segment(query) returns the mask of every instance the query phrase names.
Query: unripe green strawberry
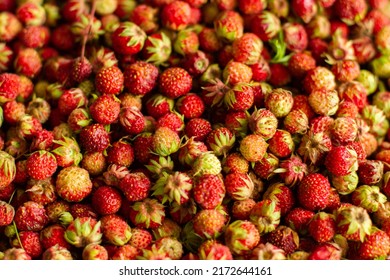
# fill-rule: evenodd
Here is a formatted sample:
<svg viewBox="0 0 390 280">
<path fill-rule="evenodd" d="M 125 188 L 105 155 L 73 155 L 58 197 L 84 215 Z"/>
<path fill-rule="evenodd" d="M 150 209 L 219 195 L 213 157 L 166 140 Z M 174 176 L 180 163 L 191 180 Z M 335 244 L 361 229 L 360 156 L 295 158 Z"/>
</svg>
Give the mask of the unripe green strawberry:
<svg viewBox="0 0 390 280">
<path fill-rule="evenodd" d="M 259 108 L 261 109 L 255 109 L 253 113 L 250 116 L 248 120 L 248 125 L 252 133 L 259 135 L 263 137 L 267 140 L 271 138 L 272 138 L 275 133 L 278 126 L 278 120 L 274 114 L 271 111 L 264 108 Z"/>
<path fill-rule="evenodd" d="M 268 93 L 265 97 L 265 107 L 269 110 L 278 118 L 285 117 L 291 110 L 293 106 L 294 100 L 290 91 L 281 88 L 277 88 Z"/>
<path fill-rule="evenodd" d="M 182 204 L 188 201 L 190 197 L 189 195 L 192 188 L 193 188 L 193 184 L 192 180 L 190 176 L 183 172 L 176 171 L 172 174 L 170 174 L 163 172 L 162 176 L 157 180 L 152 188 L 154 190 L 153 195 L 158 197 L 162 197 L 161 201 L 164 205 L 167 201 L 172 202 L 174 201 L 179 204 Z"/>
<path fill-rule="evenodd" d="M 201 176 L 205 174 L 211 174 L 215 175 L 219 174 L 222 170 L 221 162 L 213 152 L 206 152 L 197 157 L 193 164 L 192 169 L 194 177 L 195 176 Z"/>
<path fill-rule="evenodd" d="M 372 226 L 372 222 L 371 218 L 368 213 L 364 208 L 358 206 L 350 205 L 342 206 L 336 211 L 336 224 L 337 232 L 343 236 L 348 240 L 353 241 L 359 241 L 363 242 L 366 236 L 370 233 Z"/>
<path fill-rule="evenodd" d="M 358 185 L 359 181 L 359 177 L 356 171 L 352 172 L 351 172 L 346 175 L 342 176 L 332 176 L 331 180 L 332 184 L 332 186 L 336 189 L 339 194 L 343 195 L 347 195 L 351 193 L 355 190 Z"/>
<path fill-rule="evenodd" d="M 383 204 L 387 201 L 387 197 L 381 192 L 379 187 L 377 186 L 364 185 L 360 185 L 352 192 L 351 197 L 351 202 L 355 205 L 361 207 L 365 209 L 370 213 L 376 212 L 379 208 L 383 207 Z"/>
<path fill-rule="evenodd" d="M 107 250 L 103 246 L 99 244 L 91 243 L 84 247 L 82 254 L 82 259 L 85 260 L 108 260 L 108 254 Z"/>
<path fill-rule="evenodd" d="M 281 214 L 281 210 L 275 201 L 269 199 L 265 199 L 256 203 L 253 207 L 250 212 L 249 219 L 252 223 L 256 225 L 258 230 L 261 235 L 272 231 L 276 229 L 276 228 L 280 223 Z"/>
</svg>

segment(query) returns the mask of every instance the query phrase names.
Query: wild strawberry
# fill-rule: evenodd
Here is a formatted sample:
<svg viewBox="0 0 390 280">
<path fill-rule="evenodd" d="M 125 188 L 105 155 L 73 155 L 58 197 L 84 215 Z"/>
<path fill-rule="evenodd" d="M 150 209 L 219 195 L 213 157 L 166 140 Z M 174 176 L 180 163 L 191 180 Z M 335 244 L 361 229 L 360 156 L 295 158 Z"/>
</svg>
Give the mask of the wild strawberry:
<svg viewBox="0 0 390 280">
<path fill-rule="evenodd" d="M 95 177 L 102 174 L 106 169 L 107 167 L 107 161 L 104 152 L 86 152 L 83 154 L 83 158 L 81 162 L 81 167 L 85 169 L 89 172 L 92 177 Z"/>
<path fill-rule="evenodd" d="M 151 116 L 157 119 L 160 117 L 173 110 L 174 106 L 175 103 L 173 99 L 164 96 L 160 94 L 155 94 L 148 98 L 145 105 L 146 109 L 146 112 Z"/>
<path fill-rule="evenodd" d="M 351 172 L 356 171 L 358 167 L 357 155 L 355 151 L 344 146 L 338 146 L 331 149 L 326 156 L 325 161 L 325 165 L 327 169 L 332 175 L 339 176 L 344 176 Z"/>
<path fill-rule="evenodd" d="M 358 259 L 369 260 L 386 257 L 390 250 L 390 237 L 383 231 L 379 229 L 375 228 L 366 236 L 364 241 L 360 245 L 358 249 Z"/>
<path fill-rule="evenodd" d="M 162 173 L 153 186 L 151 190 L 154 190 L 153 195 L 159 198 L 164 205 L 167 201 L 171 203 L 175 202 L 180 205 L 185 203 L 189 200 L 190 196 L 189 195 L 193 186 L 193 182 L 191 177 L 185 173 L 177 171 L 171 174 L 164 172 Z"/>
<path fill-rule="evenodd" d="M 102 124 L 95 123 L 87 126 L 82 129 L 80 133 L 80 143 L 83 149 L 84 148 L 86 151 L 91 152 L 100 152 L 104 150 L 109 146 L 110 142 L 109 135 Z"/>
<path fill-rule="evenodd" d="M 251 67 L 243 63 L 232 60 L 230 60 L 224 68 L 222 73 L 223 79 L 224 82 L 233 86 L 242 83 L 249 83 L 252 79 L 253 75 Z"/>
<path fill-rule="evenodd" d="M 216 52 L 220 50 L 223 46 L 223 42 L 220 41 L 218 37 L 215 29 L 213 28 L 205 27 L 199 32 L 198 37 L 199 41 L 200 49 L 205 52 Z"/>
<path fill-rule="evenodd" d="M 133 55 L 141 51 L 144 45 L 147 36 L 145 32 L 138 26 L 134 23 L 129 21 L 125 21 L 120 23 L 119 25 L 111 35 L 112 44 L 115 52 L 122 55 Z"/>
<path fill-rule="evenodd" d="M 295 207 L 288 212 L 284 218 L 287 226 L 288 226 L 300 234 L 306 234 L 308 230 L 308 225 L 311 219 L 314 217 L 315 213 L 312 211 L 299 207 Z"/>
<path fill-rule="evenodd" d="M 248 126 L 252 132 L 253 133 L 261 136 L 265 139 L 267 140 L 273 137 L 276 131 L 278 125 L 278 121 L 276 117 L 271 111 L 264 108 L 259 108 L 261 109 L 255 109 L 248 119 Z"/>
<path fill-rule="evenodd" d="M 351 197 L 351 201 L 354 205 L 365 208 L 369 213 L 377 212 L 379 208 L 383 207 L 383 204 L 387 201 L 387 197 L 381 192 L 378 186 L 360 185 L 352 192 Z"/>
<path fill-rule="evenodd" d="M 254 205 L 250 211 L 249 218 L 250 221 L 257 226 L 257 228 L 261 236 L 262 235 L 274 231 L 280 223 L 281 213 L 281 209 L 278 207 L 276 202 L 269 199 L 261 200 Z"/>
<path fill-rule="evenodd" d="M 350 82 L 346 82 L 339 85 L 338 91 L 340 99 L 341 100 L 351 101 L 352 102 L 358 107 L 359 111 L 363 109 L 367 104 L 367 94 L 368 96 L 367 90 L 364 86 L 364 85 L 357 81 L 354 81 Z"/>
<path fill-rule="evenodd" d="M 49 225 L 42 230 L 39 234 L 39 238 L 40 242 L 41 243 L 44 250 L 46 250 L 53 246 L 57 244 L 62 247 L 69 249 L 70 245 L 66 240 L 64 236 L 65 232 L 65 228 L 58 224 L 51 224 L 53 225 Z"/>
<path fill-rule="evenodd" d="M 254 100 L 254 95 L 252 87 L 245 85 L 246 84 L 236 83 L 229 91 L 228 90 L 224 96 L 224 100 L 223 101 L 226 107 L 230 110 L 238 111 L 242 111 L 250 109 L 252 107 Z"/>
<path fill-rule="evenodd" d="M 294 13 L 306 23 L 309 23 L 313 17 L 317 14 L 317 8 L 316 4 L 314 0 L 294 0 L 292 3 L 292 8 Z"/>
<path fill-rule="evenodd" d="M 165 212 L 164 205 L 159 202 L 155 199 L 145 198 L 144 200 L 136 202 L 130 206 L 129 217 L 131 222 L 137 227 L 149 229 L 154 229 L 161 225 L 162 222 L 165 218 Z"/>
<path fill-rule="evenodd" d="M 156 129 L 160 127 L 167 127 L 174 131 L 178 133 L 184 129 L 184 116 L 177 112 L 173 111 L 168 113 L 161 117 L 156 121 L 155 127 Z"/>
<path fill-rule="evenodd" d="M 308 97 L 308 101 L 310 105 L 314 112 L 320 115 L 323 115 L 328 116 L 333 115 L 337 112 L 338 106 L 340 100 L 338 94 L 336 90 L 331 90 L 321 89 L 319 90 L 314 90 L 310 93 Z"/>
<path fill-rule="evenodd" d="M 56 181 L 56 191 L 59 196 L 65 200 L 72 202 L 77 202 L 81 201 L 91 193 L 92 189 L 92 183 L 88 171 L 78 166 L 69 166 L 61 169 L 57 176 Z"/>
<path fill-rule="evenodd" d="M 15 211 L 14 207 L 10 204 L 4 201 L 1 201 L 0 199 L 0 225 L 2 226 L 6 226 L 12 223 L 13 220 L 15 215 Z"/>
<path fill-rule="evenodd" d="M 358 206 L 350 205 L 342 206 L 338 208 L 335 215 L 336 217 L 336 226 L 337 232 L 343 236 L 348 240 L 353 241 L 359 241 L 363 242 L 368 234 L 369 236 L 372 226 L 372 222 L 371 218 L 368 213 L 364 208 Z"/>
<path fill-rule="evenodd" d="M 274 155 L 271 153 L 265 153 L 264 157 L 260 160 L 255 162 L 253 169 L 254 173 L 262 179 L 267 179 L 271 178 L 274 174 L 272 173 L 278 168 L 279 164 L 279 158 Z"/>
<path fill-rule="evenodd" d="M 48 217 L 45 210 L 44 206 L 38 203 L 31 201 L 27 201 L 18 207 L 15 212 L 14 221 L 16 226 L 19 231 L 35 231 L 37 232 L 43 229 L 47 225 L 48 221 Z"/>
<path fill-rule="evenodd" d="M 234 173 L 236 172 L 241 173 L 248 173 L 249 169 L 249 163 L 241 154 L 236 152 L 232 152 L 227 155 L 222 161 L 222 168 L 225 174 Z"/>
<path fill-rule="evenodd" d="M 18 6 L 16 11 L 16 15 L 21 22 L 27 26 L 32 25 L 43 25 L 46 19 L 46 15 L 45 11 L 43 7 L 34 2 L 29 3 L 28 1 L 28 3 L 24 3 Z"/>
<path fill-rule="evenodd" d="M 248 65 L 254 64 L 259 61 L 263 45 L 262 41 L 260 40 L 258 36 L 252 33 L 244 33 L 243 36 L 238 38 L 234 40 L 232 46 L 233 46 L 232 53 L 235 61 L 244 63 Z"/>
<path fill-rule="evenodd" d="M 226 154 L 233 146 L 235 142 L 235 135 L 228 129 L 224 127 L 220 127 L 213 130 L 209 133 L 206 139 L 206 144 L 209 148 L 212 151 L 218 156 L 222 155 L 226 155 Z"/>
<path fill-rule="evenodd" d="M 57 164 L 55 156 L 51 153 L 44 150 L 40 150 L 33 153 L 28 157 L 27 162 L 27 171 L 30 177 L 34 179 L 39 180 L 45 179 L 51 177 L 55 172 L 57 168 Z"/>
<path fill-rule="evenodd" d="M 0 76 L 0 101 L 3 103 L 10 101 L 15 100 L 19 92 L 19 90 L 20 76 L 16 74 L 12 73 L 1 73 Z"/>
<path fill-rule="evenodd" d="M 286 260 L 286 254 L 283 249 L 280 248 L 268 242 L 264 243 L 259 243 L 252 251 L 250 255 L 250 259 L 255 260 Z"/>
<path fill-rule="evenodd" d="M 265 105 L 266 109 L 270 110 L 277 118 L 284 117 L 291 111 L 294 101 L 292 94 L 290 91 L 280 88 L 278 88 L 271 91 L 271 92 L 266 95 L 265 101 Z"/>
<path fill-rule="evenodd" d="M 103 234 L 103 240 L 111 244 L 119 246 L 123 246 L 125 244 L 130 240 L 131 236 L 131 229 L 127 222 L 120 216 L 115 214 L 112 214 L 103 216 L 100 220 L 101 224 L 101 230 Z"/>
<path fill-rule="evenodd" d="M 341 0 L 337 0 L 334 5 L 334 9 L 336 14 L 338 15 L 341 20 L 345 22 L 349 25 L 351 25 L 362 20 L 363 20 L 366 15 L 368 7 L 367 6 L 367 2 L 365 1 L 359 1 Z"/>
<path fill-rule="evenodd" d="M 101 246 L 103 245 L 95 244 L 92 243 L 85 246 L 82 252 L 82 259 L 85 260 L 108 260 L 108 252 L 105 247 Z"/>
<path fill-rule="evenodd" d="M 125 68 L 124 73 L 123 71 L 124 77 L 124 85 L 126 89 L 130 91 L 136 95 L 144 95 L 148 93 L 155 87 L 157 80 L 158 74 L 158 70 L 156 66 L 150 63 L 145 62 L 141 61 L 138 61 Z"/>
<path fill-rule="evenodd" d="M 260 240 L 260 236 L 259 232 L 256 227 L 252 222 L 248 221 L 236 220 L 228 225 L 225 232 L 225 244 L 229 247 L 233 254 L 238 255 L 245 255 L 252 251 L 258 244 Z"/>
<path fill-rule="evenodd" d="M 310 221 L 308 225 L 308 231 L 309 233 L 318 243 L 327 242 L 331 241 L 334 236 L 336 232 L 336 228 L 335 219 L 332 215 L 325 212 L 317 212 Z"/>
<path fill-rule="evenodd" d="M 21 231 L 19 234 L 19 238 L 14 238 L 10 240 L 11 245 L 15 248 L 23 248 L 26 252 L 30 256 L 35 259 L 41 256 L 43 249 L 39 239 L 39 234 L 38 232 L 30 231 Z"/>
<path fill-rule="evenodd" d="M 22 23 L 15 14 L 8 11 L 2 11 L 0 14 L 0 20 L 5 23 L 4 24 L 4 28 L 0 33 L 0 37 L 1 41 L 9 42 L 13 40 L 21 31 L 23 29 L 23 25 Z"/>
<path fill-rule="evenodd" d="M 120 246 L 115 248 L 115 250 L 110 259 L 115 260 L 135 260 L 139 255 L 140 254 L 139 249 L 131 245 L 126 244 L 122 246 Z"/>
<path fill-rule="evenodd" d="M 228 42 L 232 42 L 236 39 L 242 36 L 244 32 L 244 28 L 243 19 L 241 15 L 237 12 L 232 10 L 227 10 L 225 11 L 221 11 L 217 16 L 214 22 L 214 26 L 217 36 L 224 41 Z"/>
<path fill-rule="evenodd" d="M 295 198 L 290 188 L 281 183 L 274 183 L 268 187 L 263 195 L 263 199 L 269 199 L 276 202 L 277 207 L 279 207 L 281 212 L 281 215 L 284 216 L 291 210 L 295 203 Z"/>
<path fill-rule="evenodd" d="M 174 1 L 166 5 L 165 5 L 161 11 L 161 15 L 162 25 L 167 28 L 173 30 L 178 31 L 183 29 L 187 27 L 191 22 L 191 6 L 187 2 L 181 1 Z"/>
<path fill-rule="evenodd" d="M 256 204 L 256 203 L 253 199 L 249 198 L 249 199 L 238 201 L 234 201 L 233 205 L 232 206 L 232 216 L 237 219 L 244 220 L 248 220 L 251 210 Z"/>
<path fill-rule="evenodd" d="M 122 71 L 116 66 L 112 66 L 110 67 L 102 68 L 97 74 L 95 78 L 95 84 L 97 91 L 103 94 L 112 94 L 116 95 L 120 93 L 123 89 L 124 85 L 124 76 Z"/>
<path fill-rule="evenodd" d="M 301 205 L 305 208 L 312 211 L 321 210 L 327 207 L 331 191 L 330 184 L 328 178 L 319 173 L 312 173 L 303 178 L 298 187 L 298 200 Z"/>
<path fill-rule="evenodd" d="M 16 73 L 23 75 L 29 78 L 33 78 L 37 76 L 40 72 L 42 68 L 42 61 L 38 53 L 35 49 L 31 48 L 24 48 L 26 49 L 21 49 L 17 54 L 16 52 L 16 56 L 14 60 L 14 67 L 16 71 Z"/>
<path fill-rule="evenodd" d="M 384 166 L 382 161 L 376 160 L 364 160 L 360 162 L 359 163 L 358 171 L 359 180 L 362 184 L 369 185 L 375 185 L 379 183 L 382 179 L 384 174 Z"/>
<path fill-rule="evenodd" d="M 218 158 L 214 153 L 210 151 L 211 152 L 206 152 L 198 156 L 195 160 L 192 166 L 192 171 L 194 176 L 201 176 L 205 174 L 210 174 L 215 175 L 219 174 L 222 170 L 221 162 Z"/>
<path fill-rule="evenodd" d="M 78 144 L 74 138 L 64 137 L 60 138 L 62 139 L 53 140 L 53 146 L 51 152 L 55 156 L 57 161 L 57 165 L 61 167 L 67 167 L 73 165 L 78 165 L 82 159 L 82 154 L 80 150 L 80 148 Z"/>
<path fill-rule="evenodd" d="M 143 164 L 148 163 L 150 158 L 151 158 L 151 152 L 150 154 L 153 137 L 152 133 L 140 133 L 142 134 L 138 134 L 133 143 L 134 156 L 136 160 Z"/>
<path fill-rule="evenodd" d="M 65 90 L 59 98 L 58 101 L 58 107 L 60 112 L 65 116 L 69 116 L 70 113 L 75 109 L 79 107 L 84 107 L 88 102 L 87 98 L 85 94 L 81 89 L 77 88 L 70 88 L 72 89 Z"/>
<path fill-rule="evenodd" d="M 281 30 L 281 23 L 279 18 L 276 14 L 272 12 L 267 10 L 263 10 L 263 11 L 256 15 L 255 15 L 250 24 L 250 30 L 259 37 L 262 41 L 266 42 L 270 40 L 276 36 Z"/>
<path fill-rule="evenodd" d="M 183 115 L 186 119 L 198 118 L 201 117 L 205 109 L 205 106 L 203 101 L 197 94 L 191 93 L 189 93 L 181 97 L 176 101 L 175 106 L 179 113 Z"/>
<path fill-rule="evenodd" d="M 208 56 L 202 51 L 201 50 L 197 50 L 196 52 L 188 54 L 183 58 L 181 62 L 181 66 L 191 75 L 195 77 L 202 75 L 208 68 L 210 64 L 210 60 Z"/>
<path fill-rule="evenodd" d="M 164 31 L 163 31 L 150 34 L 146 39 L 142 52 L 143 57 L 146 62 L 156 66 L 159 65 L 165 65 L 169 59 L 172 51 L 172 45 L 171 41 Z"/>
<path fill-rule="evenodd" d="M 282 27 L 283 32 L 284 36 L 284 43 L 286 44 L 286 48 L 291 51 L 294 52 L 301 52 L 305 50 L 307 48 L 308 44 L 308 35 L 306 31 L 304 26 L 302 24 L 294 23 L 285 23 Z"/>
<path fill-rule="evenodd" d="M 107 215 L 114 214 L 119 211 L 120 208 L 122 203 L 122 198 L 120 194 L 117 190 L 112 187 L 108 186 L 102 186 L 100 187 L 99 187 L 93 192 L 92 197 L 92 205 L 95 210 L 101 215 Z"/>
<path fill-rule="evenodd" d="M 213 239 L 218 237 L 222 234 L 224 227 L 226 223 L 226 217 L 220 210 L 216 209 L 203 209 L 198 212 L 192 220 L 193 224 L 193 228 L 194 232 L 203 238 L 209 239 Z"/>
<path fill-rule="evenodd" d="M 97 122 L 101 124 L 105 125 L 113 123 L 118 119 L 120 111 L 120 103 L 113 95 L 109 94 L 105 94 L 98 97 L 89 107 L 90 113 L 92 118 Z"/>
<path fill-rule="evenodd" d="M 321 89 L 334 90 L 336 86 L 335 81 L 335 77 L 333 73 L 328 69 L 324 67 L 320 66 L 315 67 L 315 68 L 308 71 L 304 79 L 304 88 L 309 95 L 312 91 Z"/>
<path fill-rule="evenodd" d="M 125 130 L 128 134 L 133 135 L 139 134 L 140 133 L 145 129 L 146 123 L 144 115 L 142 113 L 138 108 L 134 107 L 122 107 L 119 114 L 119 121 L 121 125 Z"/>
<path fill-rule="evenodd" d="M 70 209 L 70 203 L 66 201 L 61 199 L 58 199 L 54 201 L 45 206 L 46 211 L 49 219 L 49 222 L 54 223 L 59 223 L 60 221 L 60 217 L 63 216 L 64 213 L 67 212 L 69 213 Z"/>
<path fill-rule="evenodd" d="M 271 153 L 280 158 L 285 158 L 291 155 L 294 150 L 295 146 L 291 135 L 288 131 L 280 129 L 277 129 L 275 133 L 272 137 L 272 138 L 268 140 L 268 148 Z"/>
<path fill-rule="evenodd" d="M 308 257 L 309 260 L 340 260 L 342 257 L 342 250 L 339 245 L 336 244 L 338 243 L 329 242 L 325 242 L 327 243 L 320 244 L 316 246 L 315 247 L 310 253 Z"/>
<path fill-rule="evenodd" d="M 132 228 L 131 231 L 131 237 L 128 244 L 129 244 L 139 249 L 144 249 L 150 246 L 152 242 L 153 237 L 151 233 L 147 230 L 139 228 Z"/>
<path fill-rule="evenodd" d="M 14 179 L 16 174 L 16 170 L 15 159 L 11 155 L 6 152 L 2 151 L 0 151 L 0 190 L 1 190 L 7 187 Z"/>
<path fill-rule="evenodd" d="M 27 182 L 26 190 L 25 190 L 29 199 L 29 200 L 42 204 L 42 205 L 46 205 L 53 202 L 57 199 L 57 195 L 55 191 L 55 182 L 53 178 L 49 177 L 41 180 L 29 179 Z"/>
<path fill-rule="evenodd" d="M 113 164 L 120 165 L 128 167 L 133 163 L 134 159 L 134 150 L 130 143 L 120 140 L 115 142 L 108 148 L 107 153 L 107 161 L 109 164 Z"/>
<path fill-rule="evenodd" d="M 316 66 L 316 62 L 314 58 L 310 55 L 308 53 L 302 52 L 298 52 L 293 54 L 289 60 L 288 65 L 289 70 L 292 77 L 300 79 L 304 78 L 307 72 L 310 70 L 314 69 Z"/>
<path fill-rule="evenodd" d="M 232 260 L 233 258 L 232 253 L 229 248 L 228 246 L 224 245 L 219 242 L 215 240 L 207 240 L 200 244 L 200 245 L 198 249 L 198 255 L 200 260 Z"/>
<path fill-rule="evenodd" d="M 196 32 L 190 29 L 182 29 L 177 33 L 177 37 L 175 39 L 173 43 L 173 49 L 178 53 L 183 56 L 186 56 L 193 53 L 197 52 L 199 47 L 199 41 L 198 36 Z"/>
<path fill-rule="evenodd" d="M 195 180 L 193 190 L 193 196 L 196 203 L 203 209 L 214 209 L 221 204 L 226 192 L 224 182 L 220 176 L 211 174 L 205 174 L 200 176 Z"/>
<path fill-rule="evenodd" d="M 180 147 L 180 139 L 177 133 L 169 128 L 165 127 L 160 127 L 154 132 L 152 144 L 152 150 L 156 153 L 161 156 L 167 156 L 173 153 L 177 152 Z"/>
<path fill-rule="evenodd" d="M 129 16 L 130 21 L 141 27 L 141 29 L 145 31 L 145 33 L 149 35 L 153 32 L 157 31 L 157 30 L 159 26 L 158 25 L 157 18 L 158 10 L 155 6 L 143 4 L 139 4 L 135 7 L 130 7 L 128 8 L 132 11 L 127 15 L 122 18 L 125 18 Z M 122 17 L 119 11 L 121 10 L 121 4 L 117 3 L 119 4 L 117 9 L 115 12 L 116 16 L 117 14 L 121 19 Z M 124 7 L 127 4 L 123 4 Z M 125 1 L 121 2 L 125 3 Z"/>
<path fill-rule="evenodd" d="M 349 117 L 355 119 L 357 118 L 359 111 L 358 107 L 352 102 L 343 100 L 343 101 L 339 103 L 338 109 L 335 116 L 338 117 Z"/>
<path fill-rule="evenodd" d="M 239 148 L 241 153 L 244 158 L 250 162 L 256 162 L 261 160 L 264 156 L 268 147 L 268 143 L 264 140 L 264 138 L 259 135 L 255 134 L 250 134 L 246 136 L 241 140 Z"/>
<path fill-rule="evenodd" d="M 128 174 L 120 180 L 119 184 L 119 188 L 122 192 L 128 201 L 134 202 L 135 201 L 141 201 L 147 197 L 151 188 L 151 181 L 146 175 L 141 172 L 133 172 Z"/>
<path fill-rule="evenodd" d="M 87 244 L 95 243 L 99 244 L 102 238 L 101 227 L 101 222 L 89 217 L 83 217 L 81 218 L 77 218 L 68 225 L 70 226 L 67 227 L 64 235 L 67 242 L 74 246 L 78 248 L 84 248 Z"/>
<path fill-rule="evenodd" d="M 24 249 L 20 248 L 16 248 L 12 247 L 4 251 L 3 256 L 3 260 L 29 260 L 33 259 L 31 257 Z"/>
<path fill-rule="evenodd" d="M 187 71 L 180 67 L 169 67 L 160 74 L 159 79 L 159 86 L 161 91 L 166 97 L 174 99 L 187 94 L 191 90 L 192 86 L 192 79 Z"/>
<path fill-rule="evenodd" d="M 225 176 L 224 182 L 226 189 L 227 194 L 234 200 L 244 200 L 250 198 L 252 194 L 254 189 L 254 185 L 249 175 L 243 173 L 239 173 L 235 172 L 236 173 L 230 173 Z"/>
<path fill-rule="evenodd" d="M 73 221 L 76 218 L 83 218 L 85 217 L 96 218 L 99 216 L 98 215 L 95 211 L 90 203 L 85 203 L 79 202 L 81 203 L 75 203 L 70 205 L 69 214 L 67 213 L 63 213 L 60 218 L 61 224 L 67 224 L 67 220 Z M 70 213 L 70 218 L 69 216 Z"/>
</svg>

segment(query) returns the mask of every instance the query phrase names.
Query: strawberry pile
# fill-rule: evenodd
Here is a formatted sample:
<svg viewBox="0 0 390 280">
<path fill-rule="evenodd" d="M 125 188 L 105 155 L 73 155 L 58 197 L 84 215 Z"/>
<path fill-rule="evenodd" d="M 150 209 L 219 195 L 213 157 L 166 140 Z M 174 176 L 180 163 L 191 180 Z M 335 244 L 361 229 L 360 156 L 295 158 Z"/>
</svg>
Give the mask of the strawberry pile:
<svg viewBox="0 0 390 280">
<path fill-rule="evenodd" d="M 0 259 L 82 259 L 86 260 L 173 259 L 229 260 L 234 259 L 390 259 L 390 0 L 149 0 L 1 0 L 0 9 Z"/>
</svg>

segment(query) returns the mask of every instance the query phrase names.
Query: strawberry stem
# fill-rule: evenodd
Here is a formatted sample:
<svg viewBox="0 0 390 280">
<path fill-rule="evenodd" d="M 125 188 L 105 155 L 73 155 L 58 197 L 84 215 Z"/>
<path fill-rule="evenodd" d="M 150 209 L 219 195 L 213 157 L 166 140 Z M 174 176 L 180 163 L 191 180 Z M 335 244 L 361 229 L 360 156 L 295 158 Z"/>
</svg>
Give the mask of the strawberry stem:
<svg viewBox="0 0 390 280">
<path fill-rule="evenodd" d="M 16 226 L 16 224 L 14 220 L 12 223 L 15 230 L 15 233 L 19 244 L 22 249 L 24 250 L 24 248 L 21 241 L 18 230 Z"/>
<path fill-rule="evenodd" d="M 89 22 L 87 27 L 87 31 L 83 36 L 82 46 L 81 53 L 80 58 L 81 56 L 81 63 L 83 63 L 83 60 L 85 55 L 85 51 L 87 40 L 91 31 L 92 27 L 92 23 L 93 19 L 96 9 L 96 0 L 92 0 L 92 4 L 91 11 L 89 15 Z"/>
</svg>

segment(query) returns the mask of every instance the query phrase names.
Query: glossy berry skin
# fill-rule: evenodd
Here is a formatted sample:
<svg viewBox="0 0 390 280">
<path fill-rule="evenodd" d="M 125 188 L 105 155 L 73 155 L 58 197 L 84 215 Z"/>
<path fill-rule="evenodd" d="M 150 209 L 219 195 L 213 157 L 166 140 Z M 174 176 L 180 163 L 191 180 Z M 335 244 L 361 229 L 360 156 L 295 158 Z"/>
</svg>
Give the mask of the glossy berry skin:
<svg viewBox="0 0 390 280">
<path fill-rule="evenodd" d="M 105 94 L 112 94 L 116 95 L 120 93 L 122 91 L 124 84 L 124 76 L 121 70 L 116 66 L 112 66 L 110 67 L 102 68 L 97 74 L 95 78 L 95 84 L 96 88 L 100 93 Z"/>
<path fill-rule="evenodd" d="M 193 194 L 195 202 L 203 209 L 214 209 L 221 204 L 226 192 L 223 180 L 217 175 L 208 174 L 204 174 L 197 179 L 194 184 L 193 190 Z"/>
<path fill-rule="evenodd" d="M 134 23 L 129 21 L 125 21 L 120 24 L 115 30 L 112 34 L 111 37 L 113 48 L 115 52 L 121 55 L 133 55 L 141 51 L 144 45 L 147 36 L 145 32 L 138 26 Z"/>
<path fill-rule="evenodd" d="M 32 201 L 28 201 L 20 205 L 16 210 L 14 220 L 16 226 L 19 231 L 35 231 L 37 232 L 43 229 L 47 225 L 48 221 L 48 217 L 44 206 L 38 203 Z"/>
<path fill-rule="evenodd" d="M 115 99 L 114 95 L 110 94 L 105 94 L 98 97 L 89 107 L 90 113 L 92 118 L 97 122 L 101 124 L 105 125 L 113 123 L 118 119 L 120 111 L 120 104 L 119 100 Z"/>
<path fill-rule="evenodd" d="M 129 174 L 122 179 L 119 184 L 119 188 L 122 192 L 126 199 L 131 202 L 140 201 L 144 199 L 148 196 L 151 186 L 151 182 L 148 177 L 144 174 L 140 172 L 134 172 Z"/>
<path fill-rule="evenodd" d="M 101 215 L 106 215 L 113 214 L 119 211 L 120 208 L 122 203 L 122 198 L 118 190 L 112 187 L 108 186 L 100 186 L 92 195 L 92 205 L 95 210 Z"/>
<path fill-rule="evenodd" d="M 157 80 L 159 73 L 157 67 L 151 63 L 143 61 L 137 61 L 125 68 L 124 73 L 124 83 L 125 89 L 134 94 L 143 96 L 150 92 L 157 84 Z"/>
<path fill-rule="evenodd" d="M 170 67 L 163 71 L 159 77 L 159 81 L 158 83 L 161 91 L 166 97 L 174 99 L 187 94 L 191 90 L 192 86 L 192 78 L 187 71 L 180 67 Z"/>
<path fill-rule="evenodd" d="M 40 150 L 35 152 L 28 157 L 27 162 L 27 172 L 31 178 L 38 180 L 40 180 L 48 178 L 52 176 L 55 172 L 57 168 L 57 162 L 55 156 L 51 153 L 47 151 L 43 150 Z"/>
<path fill-rule="evenodd" d="M 327 207 L 329 198 L 331 193 L 330 184 L 328 178 L 319 173 L 312 173 L 303 178 L 298 188 L 298 198 L 299 202 L 302 206 L 308 210 L 315 211 L 324 209 Z"/>
<path fill-rule="evenodd" d="M 95 123 L 84 128 L 82 130 L 80 133 L 80 143 L 81 145 L 86 151 L 91 152 L 100 152 L 106 149 L 110 143 L 110 140 L 108 132 L 107 132 L 102 124 Z"/>
</svg>

